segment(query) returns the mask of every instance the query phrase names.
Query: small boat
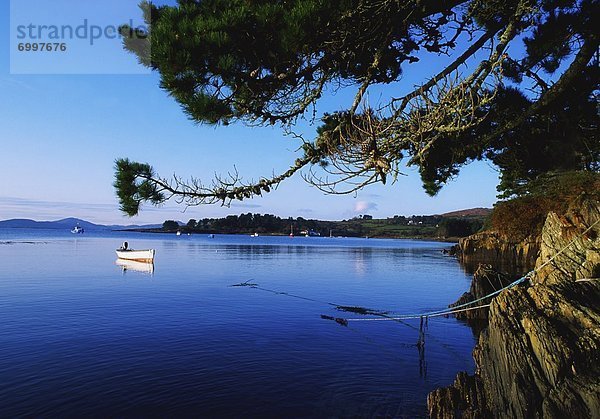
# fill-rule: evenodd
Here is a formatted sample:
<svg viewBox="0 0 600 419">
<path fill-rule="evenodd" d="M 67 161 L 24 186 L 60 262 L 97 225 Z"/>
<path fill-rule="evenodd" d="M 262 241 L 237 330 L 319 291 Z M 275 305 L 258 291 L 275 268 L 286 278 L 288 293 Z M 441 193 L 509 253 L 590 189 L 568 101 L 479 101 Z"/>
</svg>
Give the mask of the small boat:
<svg viewBox="0 0 600 419">
<path fill-rule="evenodd" d="M 215 235 L 213 234 L 209 234 L 208 238 L 213 239 L 215 238 Z"/>
<path fill-rule="evenodd" d="M 71 231 L 72 234 L 82 234 L 84 233 L 84 229 L 83 228 L 79 226 L 75 226 Z"/>
<path fill-rule="evenodd" d="M 257 233 L 255 233 L 250 236 L 252 237 L 256 237 L 254 238 L 259 237 L 259 234 Z"/>
<path fill-rule="evenodd" d="M 119 259 L 127 260 L 132 261 L 144 262 L 148 263 L 153 262 L 155 255 L 155 250 L 153 249 L 144 250 L 122 249 L 117 249 L 116 253 Z"/>
<path fill-rule="evenodd" d="M 177 231 L 176 235 L 179 236 L 181 236 L 182 232 L 181 234 L 181 231 Z"/>
<path fill-rule="evenodd" d="M 141 262 L 152 263 L 154 259 L 155 253 L 155 249 L 139 250 L 130 249 L 127 242 L 124 242 L 121 248 L 117 249 L 116 253 L 119 259 Z"/>
</svg>

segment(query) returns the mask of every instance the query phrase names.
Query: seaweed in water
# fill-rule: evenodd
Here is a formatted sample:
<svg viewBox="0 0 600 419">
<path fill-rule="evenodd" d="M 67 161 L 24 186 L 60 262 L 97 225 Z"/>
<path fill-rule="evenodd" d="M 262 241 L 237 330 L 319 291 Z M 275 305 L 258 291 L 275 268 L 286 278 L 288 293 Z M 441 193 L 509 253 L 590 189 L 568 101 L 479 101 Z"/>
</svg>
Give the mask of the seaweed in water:
<svg viewBox="0 0 600 419">
<path fill-rule="evenodd" d="M 255 283 L 251 283 L 252 280 L 248 280 L 248 281 L 241 283 L 232 285 L 229 287 L 256 287 L 259 285 Z"/>
<path fill-rule="evenodd" d="M 325 320 L 330 320 L 334 321 L 339 324 L 346 327 L 348 326 L 348 322 L 346 319 L 333 317 L 334 316 L 322 315 L 321 314 L 321 318 Z"/>
<path fill-rule="evenodd" d="M 365 315 L 373 315 L 384 316 L 388 314 L 388 312 L 370 309 L 369 308 L 354 306 L 347 306 L 337 305 L 335 308 L 340 311 L 358 314 Z"/>
<path fill-rule="evenodd" d="M 47 242 L 42 242 L 24 241 L 17 241 L 19 242 L 11 241 L 2 241 L 1 243 L 0 241 L 0 245 L 8 245 L 25 244 L 34 245 L 43 244 L 47 244 Z"/>
</svg>

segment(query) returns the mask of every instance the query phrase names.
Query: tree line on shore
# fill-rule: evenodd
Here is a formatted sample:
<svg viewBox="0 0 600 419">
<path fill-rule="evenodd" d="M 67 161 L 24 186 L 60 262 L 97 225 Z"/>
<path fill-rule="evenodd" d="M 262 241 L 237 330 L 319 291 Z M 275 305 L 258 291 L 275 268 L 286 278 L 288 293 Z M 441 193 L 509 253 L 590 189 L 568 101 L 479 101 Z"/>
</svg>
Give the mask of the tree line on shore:
<svg viewBox="0 0 600 419">
<path fill-rule="evenodd" d="M 406 217 L 397 215 L 386 219 L 375 219 L 369 215 L 361 215 L 348 220 L 336 221 L 329 221 L 301 218 L 283 218 L 269 214 L 248 214 L 232 215 L 222 218 L 190 219 L 185 226 L 171 219 L 164 222 L 161 231 L 166 232 L 198 233 L 211 234 L 251 234 L 255 233 L 273 235 L 307 235 L 358 237 L 379 237 L 400 238 L 404 237 L 423 238 L 465 237 L 480 230 L 484 223 L 484 217 L 480 216 L 462 217 L 446 217 L 439 215 Z"/>
</svg>

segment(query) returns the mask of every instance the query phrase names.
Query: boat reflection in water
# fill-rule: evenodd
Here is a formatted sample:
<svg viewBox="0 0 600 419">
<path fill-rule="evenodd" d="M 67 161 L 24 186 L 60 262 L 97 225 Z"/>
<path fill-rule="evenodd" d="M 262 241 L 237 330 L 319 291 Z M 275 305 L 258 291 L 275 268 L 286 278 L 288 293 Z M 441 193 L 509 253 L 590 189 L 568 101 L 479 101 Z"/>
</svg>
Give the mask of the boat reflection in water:
<svg viewBox="0 0 600 419">
<path fill-rule="evenodd" d="M 132 271 L 137 272 L 153 275 L 154 271 L 154 264 L 152 263 L 142 262 L 130 260 L 121 259 L 117 259 L 115 262 L 117 266 L 121 267 L 124 274 L 128 271 Z"/>
</svg>

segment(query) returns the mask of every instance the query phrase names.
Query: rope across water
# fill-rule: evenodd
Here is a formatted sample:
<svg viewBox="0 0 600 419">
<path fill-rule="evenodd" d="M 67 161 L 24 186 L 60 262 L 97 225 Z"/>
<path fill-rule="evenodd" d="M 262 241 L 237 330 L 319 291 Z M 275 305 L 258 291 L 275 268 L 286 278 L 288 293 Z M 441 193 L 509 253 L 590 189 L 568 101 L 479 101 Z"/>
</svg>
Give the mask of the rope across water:
<svg viewBox="0 0 600 419">
<path fill-rule="evenodd" d="M 508 285 L 496 291 L 477 299 L 454 307 L 441 310 L 422 313 L 409 314 L 391 317 L 365 318 L 356 318 L 342 319 L 347 322 L 362 321 L 388 321 L 414 319 L 425 317 L 432 317 L 445 316 L 456 313 L 489 307 L 490 304 L 464 309 L 477 303 L 500 294 L 503 291 L 518 285 L 530 279 L 532 276 L 551 263 L 560 255 L 570 247 L 578 240 L 594 228 L 600 222 L 600 218 L 592 224 L 584 231 L 573 239 L 558 252 L 547 261 L 532 271 Z M 585 282 L 580 280 L 575 282 Z"/>
<path fill-rule="evenodd" d="M 578 240 L 594 228 L 600 222 L 600 218 L 592 224 L 584 231 L 573 239 L 565 246 L 548 260 L 538 267 L 515 281 L 500 289 L 472 301 L 449 308 L 445 308 L 440 310 L 418 313 L 411 313 L 394 316 L 390 316 L 388 312 L 377 312 L 373 310 L 365 310 L 367 315 L 373 315 L 378 317 L 346 318 L 339 318 L 323 315 L 321 317 L 328 320 L 335 320 L 337 323 L 345 325 L 349 322 L 368 321 L 397 321 L 402 322 L 403 320 L 416 319 L 445 316 L 462 312 L 480 309 L 489 308 L 491 304 L 480 305 L 475 307 L 469 307 L 495 296 L 508 289 L 512 288 L 529 280 L 537 273 L 551 263 Z M 279 295 L 284 295 L 290 297 L 321 303 L 333 306 L 339 309 L 347 309 L 348 307 L 325 301 L 321 301 L 285 292 L 281 292 L 261 287 L 249 281 L 240 284 L 232 285 L 235 287 L 248 287 Z M 588 282 L 598 280 L 598 278 L 581 279 L 575 282 Z"/>
</svg>

